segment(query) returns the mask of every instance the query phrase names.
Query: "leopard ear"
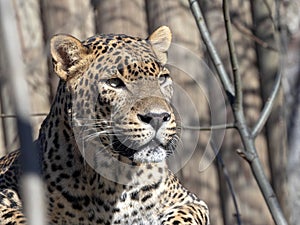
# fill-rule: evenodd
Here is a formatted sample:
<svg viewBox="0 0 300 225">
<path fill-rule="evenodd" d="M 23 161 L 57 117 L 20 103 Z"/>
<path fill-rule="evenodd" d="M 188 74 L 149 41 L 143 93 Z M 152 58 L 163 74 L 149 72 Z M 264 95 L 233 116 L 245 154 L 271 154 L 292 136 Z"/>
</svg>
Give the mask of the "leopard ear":
<svg viewBox="0 0 300 225">
<path fill-rule="evenodd" d="M 171 31 L 170 31 L 169 27 L 165 26 L 162 26 L 157 29 L 149 36 L 147 40 L 149 40 L 155 53 L 159 60 L 162 64 L 166 64 L 167 60 L 167 51 L 169 48 L 171 43 L 172 35 Z"/>
<path fill-rule="evenodd" d="M 52 60 L 53 60 L 54 70 L 61 79 L 67 80 L 75 75 L 75 72 L 78 72 L 78 69 L 81 68 L 89 52 L 88 48 L 82 45 L 82 44 L 79 40 L 72 36 L 63 34 L 59 34 L 52 37 L 50 44 Z"/>
</svg>

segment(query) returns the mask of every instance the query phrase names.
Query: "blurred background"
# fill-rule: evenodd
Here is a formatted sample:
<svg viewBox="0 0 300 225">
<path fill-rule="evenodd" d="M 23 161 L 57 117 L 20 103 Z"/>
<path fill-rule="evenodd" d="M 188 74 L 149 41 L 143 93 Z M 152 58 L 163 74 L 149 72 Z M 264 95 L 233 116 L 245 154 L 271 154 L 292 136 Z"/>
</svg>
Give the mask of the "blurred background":
<svg viewBox="0 0 300 225">
<path fill-rule="evenodd" d="M 300 55 L 300 2 L 296 0 L 230 0 L 230 9 L 233 28 L 233 38 L 236 46 L 244 93 L 244 105 L 248 123 L 251 128 L 259 117 L 261 109 L 271 92 L 277 72 L 281 71 L 283 75 L 282 84 L 272 113 L 264 129 L 256 140 L 257 149 L 267 174 L 286 216 L 292 225 L 296 225 L 300 218 Z M 97 33 L 122 33 L 145 38 L 161 25 L 169 25 L 173 34 L 173 42 L 187 49 L 214 70 L 202 41 L 187 0 L 89 0 L 10 0 L 13 2 L 20 41 L 31 103 L 32 124 L 36 138 L 40 125 L 49 109 L 56 90 L 58 79 L 53 73 L 49 57 L 49 41 L 52 35 L 59 33 L 68 33 L 82 40 Z M 218 164 L 216 160 L 212 163 L 203 154 L 208 145 L 211 135 L 210 131 L 192 131 L 200 138 L 191 158 L 177 174 L 184 185 L 207 203 L 210 209 L 211 224 L 237 224 L 232 200 L 224 176 L 223 167 Z M 228 129 L 219 152 L 233 184 L 243 225 L 257 225 L 274 224 L 265 202 L 254 179 L 247 162 L 235 152 L 242 147 L 238 133 L 232 129 Z M 198 63 L 192 63 L 188 55 L 181 59 L 193 72 L 201 74 L 201 88 L 187 76 L 180 75 L 183 71 L 170 67 L 174 79 L 188 94 L 196 106 L 198 113 L 197 121 L 186 122 L 191 125 L 200 123 L 201 126 L 209 126 L 211 122 L 211 105 L 218 106 L 218 101 L 209 103 L 209 98 L 204 93 L 213 96 L 214 92 L 209 79 L 205 79 L 206 69 L 200 70 Z M 1 49 L 5 43 L 0 42 L 0 152 L 1 156 L 19 147 L 18 136 L 12 103 L 11 89 L 6 78 L 6 57 Z M 213 41 L 230 75 L 231 70 L 225 32 L 221 0 L 198 0 L 203 12 Z M 232 123 L 233 119 L 230 107 L 227 103 L 227 122 Z M 199 168 L 199 163 L 208 160 L 209 167 L 204 170 Z M 182 100 L 175 97 L 174 101 L 179 105 Z M 187 116 L 191 112 L 183 105 Z M 190 148 L 187 143 L 184 148 Z"/>
</svg>

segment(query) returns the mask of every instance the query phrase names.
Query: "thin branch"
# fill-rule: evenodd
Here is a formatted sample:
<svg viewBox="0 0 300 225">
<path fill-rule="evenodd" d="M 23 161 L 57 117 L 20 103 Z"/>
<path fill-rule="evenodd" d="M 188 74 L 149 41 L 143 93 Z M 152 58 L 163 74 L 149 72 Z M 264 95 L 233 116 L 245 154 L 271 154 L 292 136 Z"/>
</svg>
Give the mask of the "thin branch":
<svg viewBox="0 0 300 225">
<path fill-rule="evenodd" d="M 232 25 L 239 31 L 247 37 L 252 40 L 259 45 L 266 49 L 267 49 L 278 52 L 278 49 L 270 45 L 266 42 L 262 40 L 254 34 L 253 35 L 252 31 L 239 21 L 235 19 L 232 20 Z"/>
<path fill-rule="evenodd" d="M 199 30 L 201 34 L 203 40 L 206 46 L 213 63 L 216 69 L 220 79 L 227 94 L 228 96 L 228 93 L 231 100 L 234 96 L 235 96 L 233 87 L 228 75 L 227 74 L 224 66 L 212 42 L 205 22 L 201 11 L 197 0 L 189 0 L 190 7 L 192 12 L 194 16 Z"/>
<path fill-rule="evenodd" d="M 181 128 L 187 130 L 191 130 L 208 131 L 222 129 L 229 129 L 236 128 L 235 124 L 231 123 L 232 124 L 222 124 L 218 125 L 204 126 L 194 126 L 182 125 Z"/>
<path fill-rule="evenodd" d="M 228 48 L 229 48 L 230 60 L 232 68 L 234 80 L 234 86 L 236 97 L 235 95 L 234 106 L 237 110 L 243 110 L 242 103 L 243 99 L 241 76 L 239 72 L 239 68 L 236 54 L 232 36 L 232 31 L 230 17 L 228 4 L 229 3 L 225 0 L 223 2 L 223 12 L 225 24 L 227 38 Z"/>
<path fill-rule="evenodd" d="M 234 205 L 235 210 L 236 212 L 235 216 L 237 220 L 237 224 L 240 225 L 242 224 L 241 220 L 241 216 L 238 205 L 235 192 L 227 169 L 223 160 L 220 154 L 219 154 L 217 149 L 214 143 L 211 138 L 210 144 L 213 150 L 216 155 L 218 165 L 221 167 L 230 193 L 231 194 Z"/>
<path fill-rule="evenodd" d="M 269 20 L 273 22 L 272 23 L 275 29 L 277 28 L 276 23 L 273 16 L 272 15 L 272 11 L 271 7 L 267 1 L 265 0 L 263 0 L 263 2 L 266 7 L 268 11 L 268 14 L 269 18 L 267 19 L 271 19 Z"/>
<path fill-rule="evenodd" d="M 275 102 L 275 100 L 280 89 L 281 79 L 282 75 L 280 71 L 279 71 L 275 79 L 275 84 L 273 88 L 272 92 L 270 96 L 266 102 L 264 107 L 258 120 L 253 128 L 253 129 L 251 133 L 252 137 L 254 138 L 260 133 L 264 126 L 272 111 L 273 106 Z"/>
<path fill-rule="evenodd" d="M 17 115 L 13 114 L 0 114 L 0 118 L 17 118 Z M 43 117 L 48 115 L 48 113 L 32 113 L 34 114 L 29 114 L 30 117 Z"/>
</svg>

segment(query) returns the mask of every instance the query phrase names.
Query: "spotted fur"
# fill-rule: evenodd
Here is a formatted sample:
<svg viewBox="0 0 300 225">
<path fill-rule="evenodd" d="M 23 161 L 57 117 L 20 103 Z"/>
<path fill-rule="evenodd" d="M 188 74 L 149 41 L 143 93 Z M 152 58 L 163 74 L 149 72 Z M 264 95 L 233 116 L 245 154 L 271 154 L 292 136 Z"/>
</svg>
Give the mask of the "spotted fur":
<svg viewBox="0 0 300 225">
<path fill-rule="evenodd" d="M 57 94 L 47 117 L 42 124 L 37 142 L 42 160 L 42 173 L 46 186 L 48 224 L 74 224 L 78 225 L 97 224 L 134 224 L 138 225 L 179 224 L 209 224 L 207 205 L 183 187 L 175 176 L 168 170 L 165 159 L 173 152 L 179 139 L 176 119 L 170 103 L 172 92 L 172 81 L 165 66 L 167 58 L 166 53 L 171 43 L 171 31 L 165 26 L 159 28 L 145 40 L 124 35 L 96 35 L 82 42 L 69 35 L 55 35 L 51 41 L 51 52 L 55 72 L 60 78 Z M 0 224 L 26 224 L 19 189 L 20 168 L 19 163 L 19 152 L 15 151 L 0 160 Z"/>
</svg>

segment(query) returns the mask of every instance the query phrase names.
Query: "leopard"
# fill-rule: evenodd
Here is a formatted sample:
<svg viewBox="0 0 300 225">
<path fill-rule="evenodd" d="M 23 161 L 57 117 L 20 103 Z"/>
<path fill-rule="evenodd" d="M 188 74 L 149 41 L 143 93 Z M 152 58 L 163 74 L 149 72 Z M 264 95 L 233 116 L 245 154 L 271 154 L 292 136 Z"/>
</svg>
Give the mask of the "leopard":
<svg viewBox="0 0 300 225">
<path fill-rule="evenodd" d="M 167 66 L 167 54 L 172 41 L 172 34 L 169 27 L 161 26 L 145 39 L 122 34 L 99 34 L 82 41 L 68 34 L 57 34 L 52 37 L 50 43 L 50 54 L 53 70 L 59 78 L 57 91 L 48 115 L 42 123 L 37 140 L 33 143 L 38 149 L 40 160 L 41 175 L 44 185 L 47 224 L 69 224 L 84 225 L 99 224 L 166 225 L 187 224 L 209 225 L 209 211 L 206 203 L 184 187 L 170 169 L 166 159 L 173 154 L 180 140 L 180 125 L 171 102 L 173 91 L 172 79 Z M 16 150 L 0 159 L 0 225 L 27 224 L 28 220 L 25 214 L 20 180 L 23 173 L 21 163 L 20 150 Z"/>
</svg>

